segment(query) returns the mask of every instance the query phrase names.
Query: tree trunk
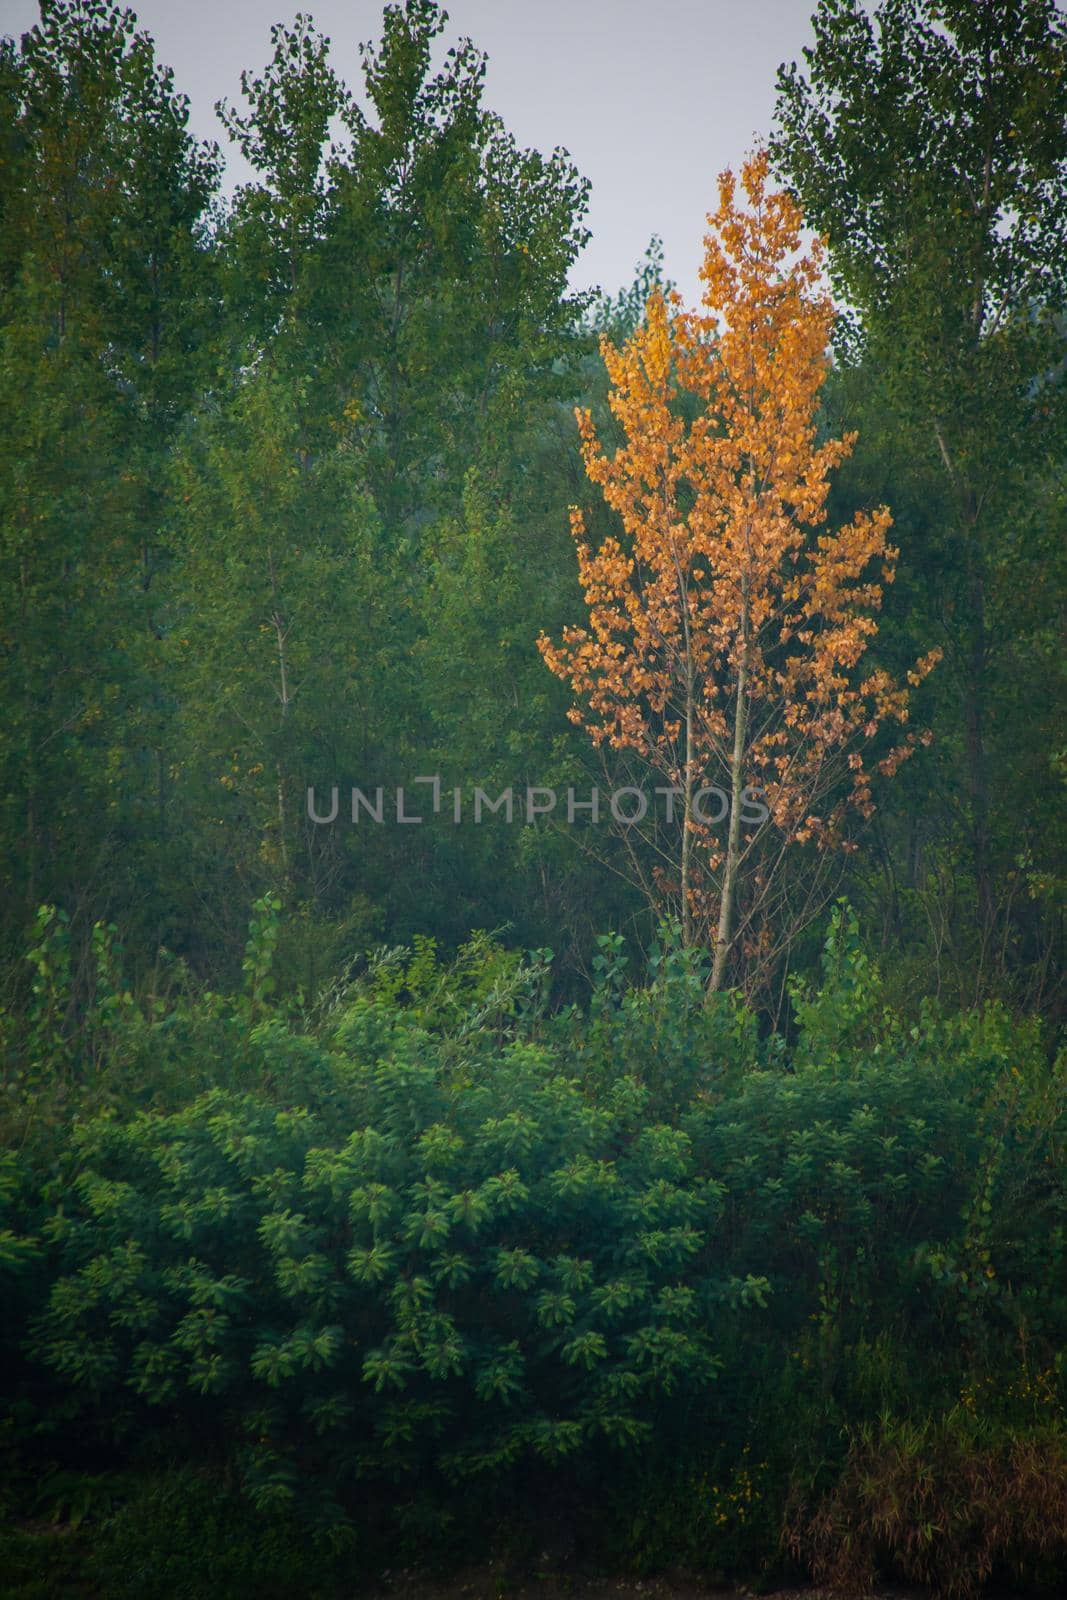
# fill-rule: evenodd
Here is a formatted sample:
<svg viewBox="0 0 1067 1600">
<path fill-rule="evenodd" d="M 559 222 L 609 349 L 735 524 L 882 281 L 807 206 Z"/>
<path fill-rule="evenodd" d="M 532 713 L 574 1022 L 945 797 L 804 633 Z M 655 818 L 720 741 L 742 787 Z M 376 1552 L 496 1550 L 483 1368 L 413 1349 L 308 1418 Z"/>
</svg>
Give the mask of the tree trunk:
<svg viewBox="0 0 1067 1600">
<path fill-rule="evenodd" d="M 279 698 L 280 704 L 279 733 L 284 737 L 290 700 L 289 678 L 285 644 L 286 630 L 280 609 L 277 583 L 272 551 L 268 551 L 268 559 L 272 596 L 275 603 L 272 618 L 276 639 L 279 675 Z M 284 880 L 289 881 L 289 861 L 286 818 L 286 786 L 281 754 L 276 759 L 277 803 L 280 850 Z"/>
<path fill-rule="evenodd" d="M 969 586 L 970 620 L 969 657 L 965 697 L 967 776 L 971 829 L 971 844 L 982 943 L 991 936 L 992 892 L 989 853 L 989 810 L 985 732 L 986 668 L 987 644 L 985 622 L 984 587 L 981 572 L 974 572 Z"/>
<path fill-rule="evenodd" d="M 748 597 L 746 584 L 742 597 L 741 656 L 738 670 L 733 747 L 731 757 L 731 794 L 727 849 L 713 965 L 709 986 L 711 993 L 722 989 L 733 935 L 733 916 L 740 851 L 741 812 L 743 803 L 745 738 L 747 723 L 747 701 Z"/>
<path fill-rule="evenodd" d="M 692 916 L 690 902 L 691 878 L 693 779 L 693 682 L 691 655 L 688 661 L 685 716 L 686 730 L 685 767 L 683 797 L 683 824 L 681 854 L 682 943 L 685 948 L 689 948 L 693 942 Z"/>
</svg>

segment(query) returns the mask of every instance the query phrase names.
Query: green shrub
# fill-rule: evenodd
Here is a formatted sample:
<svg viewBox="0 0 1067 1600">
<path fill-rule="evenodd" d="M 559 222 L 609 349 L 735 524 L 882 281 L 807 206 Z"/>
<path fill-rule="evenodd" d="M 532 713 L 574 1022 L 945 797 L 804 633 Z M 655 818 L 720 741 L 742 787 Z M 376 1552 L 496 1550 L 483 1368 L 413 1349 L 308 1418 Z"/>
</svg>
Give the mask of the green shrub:
<svg viewBox="0 0 1067 1600">
<path fill-rule="evenodd" d="M 955 1573 L 953 1499 L 973 1471 L 1009 1484 L 1010 1451 L 1052 1426 L 1067 1400 L 1067 1206 L 1064 1065 L 1045 1056 L 1037 1032 L 997 1011 L 956 1019 L 929 1008 L 907 1029 L 886 1013 L 877 969 L 856 961 L 846 913 L 832 927 L 823 993 L 796 990 L 798 1041 L 759 1040 L 754 1019 L 730 997 L 706 997 L 700 960 L 665 933 L 647 986 L 627 985 L 620 941 L 604 939 L 588 1014 L 546 1006 L 547 953 L 523 962 L 479 937 L 447 968 L 427 941 L 412 952 L 384 952 L 304 1009 L 277 1002 L 268 986 L 274 907 L 250 942 L 246 991 L 232 999 L 177 990 L 167 1004 L 119 1006 L 78 1111 L 23 1146 L 22 1179 L 0 1171 L 7 1278 L 14 1287 L 7 1434 L 32 1470 L 145 1472 L 161 1498 L 220 1481 L 326 1558 L 379 1529 L 418 1552 L 460 1550 L 472 1527 L 551 1523 L 568 1500 L 600 1526 L 598 1557 L 647 1569 L 680 1562 L 711 1574 L 765 1573 L 787 1558 L 778 1535 L 813 1569 L 831 1574 L 865 1502 L 856 1498 L 876 1455 L 908 1506 L 917 1504 L 881 1419 L 978 1415 L 1000 1431 L 994 1453 L 968 1435 L 934 1484 L 928 1569 Z M 1010 1563 L 1030 1536 L 1003 1500 L 990 1561 Z M 896 1534 L 863 1560 L 903 1560 Z"/>
</svg>

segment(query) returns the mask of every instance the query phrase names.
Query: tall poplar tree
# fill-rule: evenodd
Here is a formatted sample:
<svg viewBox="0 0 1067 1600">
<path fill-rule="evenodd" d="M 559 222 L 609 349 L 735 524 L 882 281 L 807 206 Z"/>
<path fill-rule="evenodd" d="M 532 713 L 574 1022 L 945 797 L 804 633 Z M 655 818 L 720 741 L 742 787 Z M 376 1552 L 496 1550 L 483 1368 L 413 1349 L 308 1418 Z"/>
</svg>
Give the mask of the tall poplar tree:
<svg viewBox="0 0 1067 1600">
<path fill-rule="evenodd" d="M 685 941 L 713 945 L 712 988 L 723 987 L 729 968 L 760 967 L 794 932 L 783 891 L 793 847 L 838 845 L 849 806 L 870 813 L 873 742 L 883 721 L 907 722 L 907 691 L 865 661 L 882 592 L 871 565 L 891 581 L 895 554 L 885 539 L 891 519 L 884 506 L 834 533 L 822 532 L 831 472 L 852 449 L 853 437 L 818 442 L 816 413 L 834 308 L 819 284 L 820 245 L 800 255 L 802 215 L 789 195 L 767 189 L 768 159 L 760 152 L 742 168 L 745 205 L 737 201 L 732 173 L 724 173 L 706 244 L 704 312 L 682 312 L 678 297 L 651 296 L 644 323 L 621 350 L 604 341 L 611 405 L 625 441 L 611 457 L 602 449 L 588 412 L 578 414 L 587 472 L 619 519 L 622 532 L 591 549 L 580 509 L 571 513 L 590 624 L 566 629 L 561 644 L 539 641 L 545 661 L 580 697 L 571 715 L 600 743 L 636 751 L 680 800 L 676 888 Z M 729 802 L 718 838 L 701 798 L 721 783 Z M 910 734 L 893 751 L 879 750 L 879 768 L 892 773 L 912 748 Z M 750 802 L 753 790 L 767 803 L 763 822 Z M 908 675 L 916 683 L 934 663 L 930 657 Z"/>
<path fill-rule="evenodd" d="M 902 547 L 902 579 L 913 607 L 901 627 L 912 640 L 943 647 L 946 665 L 933 686 L 936 759 L 927 769 L 927 851 L 931 869 L 941 839 L 957 840 L 953 876 L 966 875 L 973 889 L 948 935 L 971 950 L 971 995 L 987 988 L 996 968 L 1034 961 L 1047 970 L 1055 914 L 1039 936 L 1032 912 L 1054 872 L 1063 797 L 1049 767 L 1063 710 L 1055 597 L 1062 592 L 1065 521 L 1061 481 L 1067 441 L 1067 361 L 1067 19 L 1051 0 L 881 0 L 872 12 L 854 0 L 820 0 L 805 61 L 780 71 L 774 158 L 829 245 L 829 267 L 852 331 L 839 350 L 859 379 L 849 389 L 882 415 L 888 472 L 914 485 L 917 512 Z M 902 826 L 898 873 L 914 889 L 923 855 L 910 826 Z"/>
<path fill-rule="evenodd" d="M 6 714 L 0 739 L 4 907 L 11 936 L 42 899 L 62 898 L 88 918 L 135 903 L 154 931 L 159 904 L 154 863 L 165 831 L 169 708 L 160 670 L 161 604 L 158 580 L 169 559 L 162 538 L 167 440 L 203 373 L 211 316 L 203 219 L 217 180 L 217 153 L 192 141 L 187 129 L 187 106 L 130 13 L 91 0 L 44 0 L 39 24 L 3 52 L 2 79 L 7 121 L 2 185 L 5 261 L 0 293 L 0 646 L 4 655 Z"/>
</svg>

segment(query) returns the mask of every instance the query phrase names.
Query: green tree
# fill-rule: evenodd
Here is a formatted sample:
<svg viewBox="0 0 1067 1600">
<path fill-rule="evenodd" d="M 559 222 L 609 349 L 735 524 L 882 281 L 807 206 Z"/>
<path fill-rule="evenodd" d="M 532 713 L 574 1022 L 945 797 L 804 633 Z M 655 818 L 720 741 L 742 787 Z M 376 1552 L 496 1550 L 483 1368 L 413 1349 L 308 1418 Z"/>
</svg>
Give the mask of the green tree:
<svg viewBox="0 0 1067 1600">
<path fill-rule="evenodd" d="M 484 919 L 483 888 L 503 921 L 526 879 L 520 866 L 484 871 L 482 838 L 366 825 L 308 832 L 303 796 L 314 782 L 325 810 L 336 782 L 346 817 L 351 784 L 384 788 L 461 761 L 460 782 L 489 778 L 509 743 L 497 693 L 502 666 L 518 685 L 536 666 L 531 585 L 545 585 L 538 534 L 562 492 L 541 457 L 561 398 L 573 387 L 581 299 L 568 296 L 567 273 L 581 242 L 586 188 L 563 153 L 524 152 L 481 103 L 484 57 L 462 40 L 435 72 L 431 57 L 446 20 L 438 6 L 417 0 L 386 9 L 381 43 L 362 49 L 366 110 L 359 109 L 329 63 L 328 44 L 305 19 L 272 31 L 273 61 L 260 76 L 243 75 L 246 111 L 224 113 L 256 171 L 220 231 L 223 282 L 244 282 L 229 329 L 229 370 L 182 438 L 175 537 L 181 547 L 174 649 L 188 734 L 179 781 L 210 845 L 194 847 L 207 897 L 217 865 L 240 888 L 224 918 L 234 945 L 249 888 L 284 880 L 305 903 L 343 918 L 345 897 L 371 896 L 402 935 L 441 927 L 454 938 Z M 327 146 L 337 118 L 348 142 Z"/>
<path fill-rule="evenodd" d="M 432 72 L 431 55 L 447 18 L 433 0 L 386 6 L 380 46 L 363 46 L 362 66 L 369 111 L 351 102 L 345 113 L 351 148 L 334 166 L 337 206 L 328 260 L 331 280 L 342 283 L 344 316 L 333 315 L 340 337 L 335 359 L 352 380 L 369 480 L 389 526 L 423 523 L 434 509 L 457 509 L 468 464 L 499 462 L 505 442 L 496 426 L 502 416 L 514 418 L 530 402 L 532 382 L 548 378 L 581 304 L 567 295 L 567 273 L 586 236 L 581 224 L 588 188 L 561 149 L 546 157 L 520 147 L 482 103 L 485 57 L 465 38 L 448 50 L 441 70 Z M 351 325 L 360 330 L 354 343 L 344 337 Z"/>
<path fill-rule="evenodd" d="M 224 228 L 227 287 L 248 321 L 244 333 L 265 336 L 312 281 L 334 197 L 327 170 L 331 124 L 349 107 L 350 96 L 329 62 L 329 39 L 314 31 L 310 17 L 299 13 L 289 29 L 278 23 L 271 30 L 272 60 L 258 77 L 247 71 L 241 73 L 241 90 L 249 109 L 241 114 L 223 101 L 216 107 L 226 129 L 257 176 L 238 190 Z"/>
<path fill-rule="evenodd" d="M 231 393 L 187 429 L 174 460 L 176 564 L 168 648 L 174 688 L 182 706 L 184 733 L 176 762 L 188 862 L 183 921 L 197 923 L 196 900 L 212 905 L 215 930 L 225 930 L 224 947 L 237 948 L 248 902 L 273 884 L 325 914 L 353 884 L 344 864 L 356 842 L 347 830 L 347 788 L 380 761 L 390 731 L 399 739 L 404 725 L 404 646 L 410 639 L 405 582 L 381 537 L 380 522 L 354 468 L 351 431 L 342 417 L 325 426 L 280 346 L 234 383 Z M 317 786 L 316 810 L 326 811 L 334 784 L 346 794 L 337 829 L 313 826 L 305 806 L 308 786 Z"/>
<path fill-rule="evenodd" d="M 945 649 L 945 669 L 933 688 L 941 751 L 924 771 L 939 791 L 941 833 L 965 845 L 973 898 L 956 923 L 973 931 L 971 976 L 987 984 L 999 948 L 1026 947 L 1017 909 L 1060 833 L 1046 798 L 1057 672 L 1052 604 L 1062 566 L 1063 502 L 1055 487 L 1064 453 L 1064 310 L 1067 298 L 1067 24 L 1051 0 L 969 3 L 956 0 L 881 0 L 872 16 L 854 0 L 821 0 L 804 73 L 795 64 L 780 71 L 775 154 L 814 226 L 829 237 L 831 274 L 846 308 L 840 354 L 861 378 L 850 387 L 882 411 L 889 469 L 914 486 L 916 511 L 909 540 L 902 535 L 902 596 L 919 602 L 906 629 Z"/>
<path fill-rule="evenodd" d="M 8 934 L 44 899 L 64 898 L 93 918 L 123 899 L 151 919 L 157 910 L 149 862 L 164 831 L 167 702 L 159 677 L 160 603 L 158 580 L 168 558 L 160 537 L 167 438 L 202 373 L 210 333 L 208 253 L 201 226 L 218 176 L 217 154 L 187 134 L 187 106 L 130 13 L 90 0 L 46 0 L 39 24 L 3 52 L 5 264 L 0 307 L 0 410 L 4 418 L 0 474 L 0 645 L 5 663 L 6 717 L 0 743 L 4 801 L 2 852 Z"/>
</svg>

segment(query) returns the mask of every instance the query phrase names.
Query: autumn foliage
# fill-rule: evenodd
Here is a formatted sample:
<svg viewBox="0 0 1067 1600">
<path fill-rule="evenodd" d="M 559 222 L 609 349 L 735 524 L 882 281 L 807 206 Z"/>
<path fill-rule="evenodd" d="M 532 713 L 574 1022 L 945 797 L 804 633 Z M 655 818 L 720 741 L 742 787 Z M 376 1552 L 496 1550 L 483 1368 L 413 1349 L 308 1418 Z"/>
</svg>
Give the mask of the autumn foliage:
<svg viewBox="0 0 1067 1600">
<path fill-rule="evenodd" d="M 834 312 L 821 281 L 822 245 L 801 252 L 802 215 L 789 193 L 768 190 L 768 159 L 760 152 L 742 167 L 743 205 L 729 170 L 720 177 L 720 201 L 705 242 L 703 311 L 684 310 L 676 293 L 651 295 L 643 324 L 620 349 L 604 342 L 611 406 L 624 440 L 612 455 L 603 449 L 589 410 L 577 412 L 586 471 L 618 518 L 620 532 L 592 548 L 581 509 L 570 511 L 589 623 L 566 628 L 560 643 L 538 640 L 547 667 L 571 685 L 579 701 L 570 714 L 598 743 L 635 752 L 679 793 L 677 871 L 659 876 L 660 890 L 679 907 L 687 941 L 715 940 L 715 988 L 743 957 L 766 957 L 798 907 L 784 864 L 805 844 L 816 859 L 830 846 L 849 846 L 847 816 L 872 812 L 872 772 L 893 773 L 914 746 L 908 732 L 887 748 L 878 730 L 908 720 L 908 690 L 865 662 L 884 583 L 892 582 L 896 552 L 886 541 L 892 518 L 885 507 L 862 513 L 836 532 L 824 531 L 830 474 L 853 448 L 855 434 L 817 443 L 816 415 Z M 728 828 L 709 825 L 700 790 L 718 784 L 731 798 Z M 745 789 L 761 791 L 768 819 L 746 826 Z M 937 660 L 932 651 L 907 676 L 916 685 Z"/>
</svg>

